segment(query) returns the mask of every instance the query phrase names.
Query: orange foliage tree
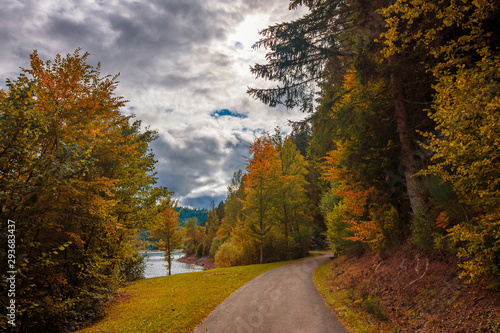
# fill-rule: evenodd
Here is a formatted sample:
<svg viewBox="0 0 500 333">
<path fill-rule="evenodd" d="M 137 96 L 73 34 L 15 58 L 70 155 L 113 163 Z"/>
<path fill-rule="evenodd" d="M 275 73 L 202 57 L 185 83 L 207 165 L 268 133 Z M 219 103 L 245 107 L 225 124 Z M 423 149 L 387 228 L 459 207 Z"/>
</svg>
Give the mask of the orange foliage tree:
<svg viewBox="0 0 500 333">
<path fill-rule="evenodd" d="M 155 160 L 148 144 L 157 137 L 157 133 L 148 129 L 141 131 L 140 121 L 131 122 L 131 116 L 124 116 L 120 112 L 126 101 L 113 93 L 117 85 L 116 76 L 101 76 L 98 68 L 87 64 L 88 53 L 82 55 L 78 50 L 64 57 L 57 55 L 53 61 L 42 61 L 35 51 L 31 56 L 30 67 L 15 81 L 7 81 L 8 92 L 0 91 L 0 218 L 3 231 L 8 218 L 16 222 L 16 259 L 18 303 L 19 309 L 17 323 L 21 330 L 33 332 L 61 331 L 77 327 L 79 321 L 91 319 L 123 279 L 137 278 L 140 273 L 141 258 L 130 244 L 134 229 L 151 218 L 151 207 L 155 206 L 155 195 L 162 191 L 151 188 L 156 180 L 153 173 Z"/>
<path fill-rule="evenodd" d="M 330 190 L 333 195 L 337 197 L 337 201 L 333 206 L 326 209 L 327 235 L 333 246 L 346 240 L 354 242 L 361 242 L 366 243 L 376 241 L 380 232 L 375 222 L 369 218 L 368 207 L 368 200 L 370 196 L 374 192 L 374 188 L 364 189 L 359 182 L 352 182 L 348 181 L 353 177 L 348 172 L 339 167 L 338 158 L 342 151 L 339 146 L 338 150 L 331 151 L 325 159 L 323 166 L 324 171 L 323 178 L 331 183 L 335 184 Z M 340 251 L 344 250 L 337 245 L 336 250 Z"/>
</svg>

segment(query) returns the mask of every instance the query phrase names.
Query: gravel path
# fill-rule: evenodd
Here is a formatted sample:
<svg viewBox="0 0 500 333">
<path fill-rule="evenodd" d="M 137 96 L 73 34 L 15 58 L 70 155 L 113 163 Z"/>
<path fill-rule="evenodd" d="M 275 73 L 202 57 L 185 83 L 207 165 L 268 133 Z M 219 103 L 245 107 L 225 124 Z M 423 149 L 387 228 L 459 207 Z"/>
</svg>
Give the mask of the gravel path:
<svg viewBox="0 0 500 333">
<path fill-rule="evenodd" d="M 297 333 L 301 332 L 314 333 L 343 333 L 348 332 L 332 313 L 329 308 L 325 305 L 324 300 L 316 289 L 312 280 L 312 273 L 317 266 L 329 259 L 328 254 L 320 257 L 315 257 L 280 267 L 265 273 L 252 280 L 236 291 L 221 304 L 195 329 L 194 333 L 208 332 L 219 333 L 226 332 L 230 333 L 251 332 L 265 333 L 270 332 Z"/>
</svg>

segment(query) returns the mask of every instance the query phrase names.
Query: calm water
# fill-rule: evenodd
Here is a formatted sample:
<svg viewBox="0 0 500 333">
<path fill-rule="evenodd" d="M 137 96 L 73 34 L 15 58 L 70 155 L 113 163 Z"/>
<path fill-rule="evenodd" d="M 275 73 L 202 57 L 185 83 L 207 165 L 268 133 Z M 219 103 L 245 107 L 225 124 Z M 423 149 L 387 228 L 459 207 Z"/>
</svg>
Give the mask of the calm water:
<svg viewBox="0 0 500 333">
<path fill-rule="evenodd" d="M 158 252 L 153 252 L 141 253 L 145 256 L 144 260 L 146 263 L 145 278 L 152 278 L 157 277 L 164 276 L 168 275 L 168 270 L 166 266 L 166 262 L 164 259 L 164 254 L 163 250 Z M 172 275 L 176 274 L 193 272 L 200 271 L 204 270 L 203 266 L 181 263 L 176 260 L 180 258 L 184 255 L 182 252 L 174 252 L 174 259 L 172 262 L 172 267 L 171 271 Z"/>
</svg>

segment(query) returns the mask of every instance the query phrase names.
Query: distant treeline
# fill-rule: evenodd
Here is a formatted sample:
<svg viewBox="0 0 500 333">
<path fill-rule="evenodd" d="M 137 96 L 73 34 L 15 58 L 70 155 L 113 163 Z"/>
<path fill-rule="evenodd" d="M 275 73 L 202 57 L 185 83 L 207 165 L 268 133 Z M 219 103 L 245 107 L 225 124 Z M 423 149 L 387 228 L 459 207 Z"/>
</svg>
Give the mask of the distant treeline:
<svg viewBox="0 0 500 333">
<path fill-rule="evenodd" d="M 175 210 L 179 213 L 178 222 L 180 226 L 184 226 L 186 221 L 191 218 L 196 218 L 197 220 L 197 224 L 200 225 L 204 225 L 208 217 L 209 211 L 210 210 L 204 209 L 195 209 L 183 207 L 179 207 Z"/>
</svg>

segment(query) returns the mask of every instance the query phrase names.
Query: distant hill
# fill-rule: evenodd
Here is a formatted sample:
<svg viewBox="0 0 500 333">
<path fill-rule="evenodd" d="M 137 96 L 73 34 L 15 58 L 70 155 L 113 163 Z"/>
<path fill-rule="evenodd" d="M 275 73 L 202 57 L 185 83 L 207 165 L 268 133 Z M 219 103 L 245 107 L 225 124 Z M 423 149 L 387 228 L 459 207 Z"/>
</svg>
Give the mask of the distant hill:
<svg viewBox="0 0 500 333">
<path fill-rule="evenodd" d="M 197 218 L 197 224 L 200 225 L 204 225 L 207 219 L 209 214 L 209 210 L 205 209 L 195 209 L 183 207 L 178 207 L 177 210 L 178 212 L 180 209 L 179 220 L 179 225 L 184 226 L 186 221 L 191 218 Z"/>
</svg>

